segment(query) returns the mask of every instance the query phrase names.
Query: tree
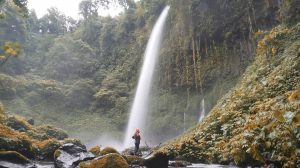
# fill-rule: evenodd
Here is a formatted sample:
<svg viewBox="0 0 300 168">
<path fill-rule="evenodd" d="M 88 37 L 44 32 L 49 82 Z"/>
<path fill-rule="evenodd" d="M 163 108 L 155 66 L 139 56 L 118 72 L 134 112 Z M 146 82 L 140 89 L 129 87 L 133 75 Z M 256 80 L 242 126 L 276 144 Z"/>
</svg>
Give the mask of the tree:
<svg viewBox="0 0 300 168">
<path fill-rule="evenodd" d="M 5 42 L 5 43 L 2 47 L 1 45 L 2 53 L 1 55 L 0 53 L 0 65 L 2 65 L 11 57 L 16 57 L 20 54 L 21 48 L 21 47 L 18 42 L 7 41 L 9 42 Z"/>
<path fill-rule="evenodd" d="M 67 26 L 66 24 L 67 20 L 66 16 L 62 13 L 56 8 L 49 8 L 48 10 L 48 14 L 47 14 L 40 19 L 40 29 L 42 32 L 43 33 L 58 34 L 56 35 L 63 34 L 66 32 L 67 32 Z"/>
<path fill-rule="evenodd" d="M 27 13 L 27 0 L 13 0 L 13 5 L 8 1 L 4 0 L 0 0 L 0 10 L 1 20 L 0 27 L 1 25 L 2 29 L 0 32 L 1 39 L 7 40 L 7 39 L 11 40 L 15 40 L 13 41 L 4 41 L 0 40 L 0 42 L 4 43 L 4 45 L 0 47 L 0 66 L 4 64 L 10 57 L 17 57 L 21 52 L 21 47 L 19 43 L 15 41 L 24 41 L 25 39 L 25 32 L 24 19 L 19 16 L 18 13 L 19 13 L 18 9 L 16 9 L 14 5 L 21 9 Z M 2 10 L 6 12 L 2 12 L 2 11 Z"/>
<path fill-rule="evenodd" d="M 98 9 L 102 7 L 107 8 L 111 5 L 119 5 L 126 9 L 131 8 L 135 6 L 135 2 L 132 0 L 83 0 L 79 5 L 80 14 L 83 16 L 84 20 L 86 20 L 92 17 L 93 16 L 98 16 Z"/>
<path fill-rule="evenodd" d="M 82 0 L 84 1 L 80 2 L 79 7 L 80 14 L 83 16 L 84 20 L 87 20 L 94 16 L 98 16 L 98 9 L 99 7 L 95 1 L 91 0 Z"/>
<path fill-rule="evenodd" d="M 39 19 L 37 17 L 35 10 L 30 10 L 32 11 L 29 11 L 28 17 L 26 21 L 26 25 L 27 31 L 34 33 L 38 33 L 40 29 L 39 24 Z"/>
</svg>

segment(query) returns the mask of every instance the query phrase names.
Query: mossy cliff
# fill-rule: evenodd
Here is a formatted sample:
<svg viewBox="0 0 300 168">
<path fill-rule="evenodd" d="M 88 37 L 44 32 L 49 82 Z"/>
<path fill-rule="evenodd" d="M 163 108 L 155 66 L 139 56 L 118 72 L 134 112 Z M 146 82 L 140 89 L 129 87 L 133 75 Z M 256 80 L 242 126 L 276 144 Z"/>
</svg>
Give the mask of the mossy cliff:
<svg viewBox="0 0 300 168">
<path fill-rule="evenodd" d="M 254 62 L 248 67 L 236 86 L 229 91 L 217 104 L 200 124 L 189 130 L 183 135 L 174 140 L 164 144 L 159 150 L 168 153 L 171 158 L 181 157 L 194 162 L 219 163 L 228 164 L 232 162 L 239 165 L 261 165 L 267 162 L 278 162 L 285 167 L 300 167 L 300 143 L 299 139 L 300 135 L 300 100 L 299 98 L 300 86 L 300 24 L 299 23 L 291 27 L 283 26 L 279 26 L 269 31 L 262 32 L 258 35 L 259 41 L 256 50 L 256 54 Z"/>
<path fill-rule="evenodd" d="M 0 126 L 0 151 L 4 154 L 8 154 L 10 150 L 20 154 L 30 159 L 39 160 L 45 160 L 52 161 L 54 154 L 55 150 L 63 144 L 71 142 L 76 143 L 82 144 L 79 140 L 72 139 L 68 139 L 68 135 L 62 130 L 49 125 L 47 126 L 42 125 L 37 127 L 30 125 L 24 118 L 16 116 L 7 116 L 4 111 L 2 104 L 0 107 L 0 117 L 1 121 Z"/>
</svg>

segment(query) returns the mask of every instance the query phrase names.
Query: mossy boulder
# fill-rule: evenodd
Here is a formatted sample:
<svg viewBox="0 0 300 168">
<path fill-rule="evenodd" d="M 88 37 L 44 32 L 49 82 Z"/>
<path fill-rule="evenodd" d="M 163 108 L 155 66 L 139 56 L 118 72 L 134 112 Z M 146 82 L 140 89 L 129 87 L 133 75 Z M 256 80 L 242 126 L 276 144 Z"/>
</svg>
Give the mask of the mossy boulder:
<svg viewBox="0 0 300 168">
<path fill-rule="evenodd" d="M 0 167 L 3 168 L 9 168 L 16 167 L 14 168 L 23 167 L 31 167 L 31 163 L 29 159 L 19 153 L 15 151 L 0 151 Z"/>
<path fill-rule="evenodd" d="M 22 164 L 26 164 L 30 163 L 30 160 L 26 157 L 19 153 L 15 151 L 0 151 L 0 161 L 8 161 L 14 163 Z"/>
<path fill-rule="evenodd" d="M 63 140 L 67 138 L 68 138 L 68 134 L 63 130 L 52 126 L 50 125 L 44 125 L 36 127 L 37 132 L 38 131 L 43 132 L 49 136 L 50 138 L 54 138 L 59 140 Z"/>
<path fill-rule="evenodd" d="M 70 143 L 80 147 L 86 149 L 86 147 L 79 139 L 75 139 L 67 138 L 68 139 L 64 139 L 62 142 L 61 140 L 62 144 L 62 145 Z"/>
<path fill-rule="evenodd" d="M 97 158 L 91 161 L 83 162 L 79 164 L 79 167 L 82 168 L 129 168 L 129 166 L 127 162 L 120 154 L 115 153 L 111 153 Z"/>
<path fill-rule="evenodd" d="M 123 155 L 124 159 L 126 160 L 129 165 L 141 165 L 144 161 L 145 159 L 142 158 L 137 156 L 131 155 Z"/>
<path fill-rule="evenodd" d="M 33 158 L 33 150 L 31 142 L 31 139 L 24 133 L 19 132 L 12 129 L 1 124 L 0 125 L 0 151 L 15 151 L 20 153 L 25 156 L 29 158 Z"/>
<path fill-rule="evenodd" d="M 168 168 L 168 164 L 169 160 L 168 155 L 162 152 L 156 152 L 158 153 L 154 153 L 154 154 L 147 157 L 145 159 L 142 164 L 142 165 L 147 167 L 148 168 Z"/>
<path fill-rule="evenodd" d="M 40 160 L 47 160 L 52 161 L 55 150 L 59 148 L 63 144 L 71 142 L 75 143 L 85 148 L 79 140 L 71 139 L 65 139 L 69 136 L 62 130 L 49 125 L 43 126 L 35 127 L 31 125 L 27 122 L 25 118 L 17 116 L 12 116 L 6 117 L 3 107 L 1 105 L 0 114 L 3 120 L 0 124 L 0 151 L 14 151 L 19 153 L 31 159 Z"/>
<path fill-rule="evenodd" d="M 100 146 L 94 146 L 96 147 L 92 147 L 89 151 L 90 152 L 96 156 L 100 156 L 101 154 L 101 150 Z"/>
<path fill-rule="evenodd" d="M 6 125 L 11 128 L 20 132 L 26 132 L 31 129 L 32 129 L 32 125 L 29 124 L 26 120 L 26 119 L 20 116 L 13 115 L 15 116 L 9 116 L 7 120 Z"/>
<path fill-rule="evenodd" d="M 108 154 L 113 153 L 119 154 L 119 152 L 115 149 L 111 147 L 105 147 L 100 153 L 100 155 L 104 155 Z"/>
<path fill-rule="evenodd" d="M 36 159 L 41 160 L 47 160 L 52 161 L 53 159 L 54 153 L 61 145 L 61 143 L 56 139 L 47 139 L 49 140 L 39 141 L 34 141 L 33 143 L 34 151 L 36 158 Z"/>
</svg>

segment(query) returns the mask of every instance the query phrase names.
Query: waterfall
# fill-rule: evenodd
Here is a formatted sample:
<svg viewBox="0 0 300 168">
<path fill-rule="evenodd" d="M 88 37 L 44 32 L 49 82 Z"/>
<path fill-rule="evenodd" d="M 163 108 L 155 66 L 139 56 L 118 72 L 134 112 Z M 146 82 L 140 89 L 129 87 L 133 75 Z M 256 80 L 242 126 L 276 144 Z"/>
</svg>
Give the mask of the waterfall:
<svg viewBox="0 0 300 168">
<path fill-rule="evenodd" d="M 199 121 L 200 122 L 204 119 L 205 115 L 205 99 L 203 98 L 201 102 L 201 107 L 199 108 L 201 108 L 200 112 L 200 116 Z"/>
<path fill-rule="evenodd" d="M 125 137 L 124 142 L 124 149 L 134 145 L 131 136 L 133 135 L 135 128 L 140 128 L 142 136 L 145 129 L 145 125 L 147 110 L 148 98 L 150 93 L 155 66 L 159 53 L 161 38 L 163 31 L 164 24 L 170 7 L 168 5 L 163 11 L 157 21 L 151 33 L 144 56 L 144 60 L 142 70 L 140 74 L 139 80 L 133 104 L 131 110 L 129 120 Z"/>
</svg>

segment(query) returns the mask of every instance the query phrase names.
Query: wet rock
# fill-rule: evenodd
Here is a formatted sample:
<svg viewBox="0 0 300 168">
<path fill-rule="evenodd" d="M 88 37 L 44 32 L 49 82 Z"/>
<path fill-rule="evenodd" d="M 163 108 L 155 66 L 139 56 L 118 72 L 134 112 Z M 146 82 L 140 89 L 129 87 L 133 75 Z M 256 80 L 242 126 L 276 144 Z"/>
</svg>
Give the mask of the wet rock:
<svg viewBox="0 0 300 168">
<path fill-rule="evenodd" d="M 141 146 L 139 149 L 138 153 L 136 154 L 139 156 L 147 156 L 151 153 L 152 149 L 152 148 L 145 146 Z M 122 150 L 122 155 L 134 155 L 135 148 L 133 147 L 129 148 L 128 148 L 123 151 Z"/>
<path fill-rule="evenodd" d="M 125 159 L 119 154 L 115 153 L 112 153 L 102 156 L 90 161 L 82 162 L 80 164 L 80 168 L 115 168 L 129 168 L 129 166 Z M 159 168 L 158 166 L 157 168 Z"/>
<path fill-rule="evenodd" d="M 144 161 L 145 159 L 142 158 L 137 156 L 127 155 L 123 155 L 123 159 L 124 157 L 125 159 L 129 165 L 141 165 Z"/>
<path fill-rule="evenodd" d="M 179 161 L 171 161 L 169 162 L 169 166 L 176 167 L 186 167 L 192 165 L 190 162 L 186 161 L 181 161 L 177 160 Z"/>
<path fill-rule="evenodd" d="M 87 152 L 86 148 L 81 147 L 71 143 L 67 143 L 67 144 L 62 145 L 59 149 L 55 151 L 54 156 L 55 162 L 55 166 L 58 168 L 73 168 L 77 166 L 80 162 L 94 159 L 96 157 L 91 153 Z"/>
<path fill-rule="evenodd" d="M 48 139 L 50 140 L 38 141 L 33 143 L 34 145 L 34 151 L 35 155 L 38 160 L 42 160 L 53 161 L 53 157 L 54 153 L 61 145 L 61 144 L 58 140 L 54 139 Z"/>
<path fill-rule="evenodd" d="M 153 154 L 155 155 L 151 155 L 147 157 L 146 157 L 142 164 L 142 165 L 147 167 L 148 168 L 168 168 L 168 164 L 169 160 L 167 155 L 164 153 L 160 152 L 158 153 Z"/>
<path fill-rule="evenodd" d="M 27 121 L 30 125 L 34 125 L 34 119 L 30 119 Z"/>
<path fill-rule="evenodd" d="M 29 159 L 17 152 L 13 151 L 3 151 L 1 152 L 0 153 L 0 167 L 3 168 L 28 168 L 33 167 Z"/>
<path fill-rule="evenodd" d="M 11 134 L 11 136 L 6 136 L 8 131 L 8 133 L 14 133 L 12 130 L 6 127 L 2 127 L 0 124 L 0 146 L 2 151 L 16 151 L 29 158 L 33 158 L 32 146 L 30 141 L 27 137 L 22 134 Z"/>
</svg>

